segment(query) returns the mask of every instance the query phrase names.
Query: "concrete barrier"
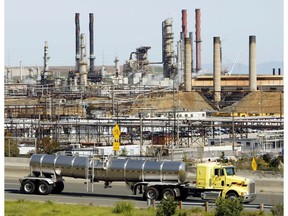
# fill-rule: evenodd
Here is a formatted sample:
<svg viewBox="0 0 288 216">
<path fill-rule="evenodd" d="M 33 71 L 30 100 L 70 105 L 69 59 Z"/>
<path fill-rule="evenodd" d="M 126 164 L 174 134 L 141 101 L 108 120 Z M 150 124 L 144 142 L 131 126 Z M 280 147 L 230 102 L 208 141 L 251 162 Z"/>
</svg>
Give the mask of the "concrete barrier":
<svg viewBox="0 0 288 216">
<path fill-rule="evenodd" d="M 12 157 L 5 157 L 5 162 L 4 160 L 5 166 L 6 168 L 13 167 L 26 169 L 29 168 L 29 162 L 30 158 L 26 158 Z"/>
</svg>

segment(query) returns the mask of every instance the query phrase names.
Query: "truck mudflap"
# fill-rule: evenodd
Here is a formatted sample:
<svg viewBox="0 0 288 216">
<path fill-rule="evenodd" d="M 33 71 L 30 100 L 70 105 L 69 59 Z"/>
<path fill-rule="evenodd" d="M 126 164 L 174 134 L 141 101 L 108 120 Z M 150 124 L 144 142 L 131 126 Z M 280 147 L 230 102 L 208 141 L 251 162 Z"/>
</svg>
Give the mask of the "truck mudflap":
<svg viewBox="0 0 288 216">
<path fill-rule="evenodd" d="M 256 194 L 250 194 L 248 195 L 244 195 L 243 198 L 243 202 L 245 203 L 249 203 L 255 200 L 256 198 Z"/>
</svg>

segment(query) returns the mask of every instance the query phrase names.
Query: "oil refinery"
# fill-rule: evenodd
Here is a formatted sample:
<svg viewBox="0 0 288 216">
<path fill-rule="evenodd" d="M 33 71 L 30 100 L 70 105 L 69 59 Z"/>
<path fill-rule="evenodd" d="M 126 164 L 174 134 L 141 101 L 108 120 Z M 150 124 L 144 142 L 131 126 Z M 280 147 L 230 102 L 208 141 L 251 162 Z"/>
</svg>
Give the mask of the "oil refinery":
<svg viewBox="0 0 288 216">
<path fill-rule="evenodd" d="M 117 55 L 109 66 L 95 65 L 94 40 L 94 13 L 89 13 L 89 37 L 80 31 L 80 13 L 75 13 L 75 66 L 49 66 L 49 41 L 43 41 L 43 67 L 23 67 L 21 63 L 19 67 L 5 67 L 5 119 L 4 128 L 13 135 L 13 139 L 17 139 L 21 154 L 35 153 L 36 142 L 47 136 L 61 144 L 60 154 L 83 154 L 84 150 L 90 154 L 108 155 L 127 147 L 129 155 L 152 156 L 165 156 L 174 160 L 179 160 L 185 155 L 192 158 L 217 157 L 219 152 L 226 151 L 229 156 L 252 151 L 256 153 L 282 151 L 284 147 L 283 135 L 284 121 L 284 88 L 283 73 L 280 68 L 271 68 L 271 75 L 262 75 L 260 71 L 256 71 L 256 35 L 247 35 L 249 56 L 249 74 L 236 75 L 222 67 L 222 41 L 218 35 L 210 39 L 213 43 L 213 74 L 206 74 L 201 65 L 201 45 L 208 42 L 201 39 L 201 9 L 195 9 L 195 39 L 192 31 L 188 33 L 188 10 L 182 9 L 182 31 L 176 34 L 173 27 L 174 21 L 171 17 L 162 21 L 162 61 L 154 62 L 149 59 L 150 46 L 143 43 L 127 54 L 128 58 L 122 66 Z M 115 140 L 111 132 L 117 123 L 120 128 L 120 149 L 115 150 Z M 161 19 L 158 24 L 161 28 Z"/>
</svg>

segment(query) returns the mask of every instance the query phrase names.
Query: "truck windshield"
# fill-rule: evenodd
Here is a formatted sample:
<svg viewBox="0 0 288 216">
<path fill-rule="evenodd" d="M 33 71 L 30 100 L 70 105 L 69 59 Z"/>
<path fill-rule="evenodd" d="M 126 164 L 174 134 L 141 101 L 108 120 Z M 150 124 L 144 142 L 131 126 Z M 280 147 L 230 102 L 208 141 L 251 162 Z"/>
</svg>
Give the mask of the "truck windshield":
<svg viewBox="0 0 288 216">
<path fill-rule="evenodd" d="M 225 170 L 226 170 L 226 174 L 229 175 L 235 175 L 235 172 L 234 167 L 226 167 Z"/>
</svg>

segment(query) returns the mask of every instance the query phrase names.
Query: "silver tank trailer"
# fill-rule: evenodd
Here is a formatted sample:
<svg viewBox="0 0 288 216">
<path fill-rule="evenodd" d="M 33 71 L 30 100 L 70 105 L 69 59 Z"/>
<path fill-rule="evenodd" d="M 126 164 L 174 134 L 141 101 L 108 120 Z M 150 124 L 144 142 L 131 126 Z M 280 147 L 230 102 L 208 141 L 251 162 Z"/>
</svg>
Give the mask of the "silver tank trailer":
<svg viewBox="0 0 288 216">
<path fill-rule="evenodd" d="M 87 178 L 88 172 L 92 173 L 91 169 L 94 169 L 94 181 L 108 181 L 106 182 L 119 181 L 135 182 L 144 181 L 156 181 L 177 182 L 181 183 L 186 181 L 187 174 L 185 163 L 176 161 L 154 161 L 146 160 L 124 159 L 117 159 L 113 158 L 105 160 L 95 159 L 87 157 L 71 156 L 61 156 L 41 154 L 33 154 L 30 160 L 30 171 L 36 175 L 40 173 L 45 174 L 54 174 L 61 176 L 80 178 Z"/>
<path fill-rule="evenodd" d="M 51 175 L 55 174 L 59 176 L 62 176 L 78 178 L 87 178 L 88 171 L 89 165 L 88 167 L 89 162 L 88 157 L 66 156 L 60 156 L 62 155 L 56 156 L 57 155 L 39 154 L 34 154 L 30 159 L 30 168 L 31 172 L 35 174 L 37 176 L 39 173 Z"/>
</svg>

